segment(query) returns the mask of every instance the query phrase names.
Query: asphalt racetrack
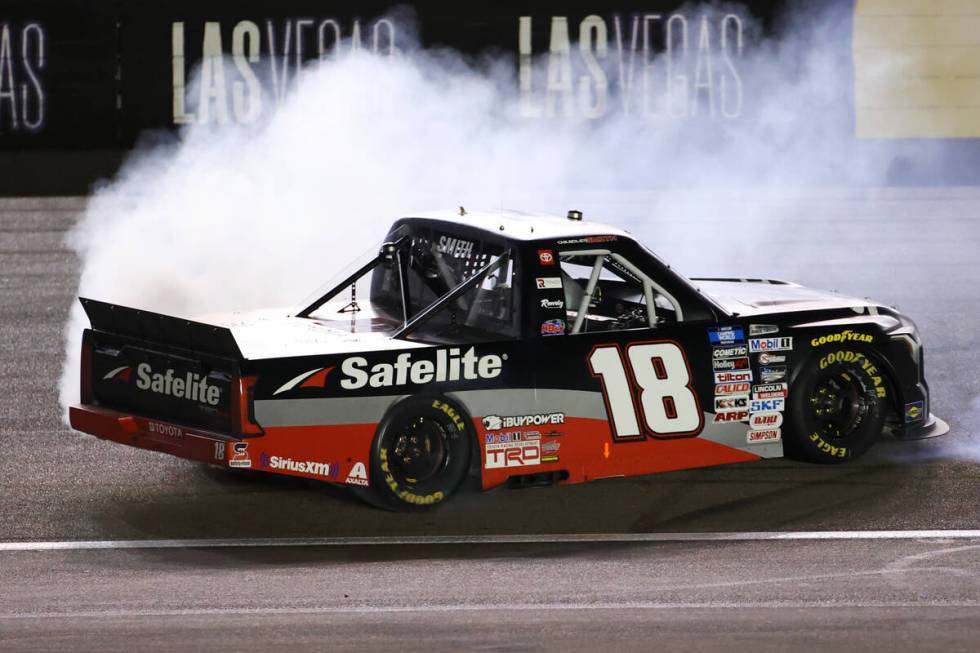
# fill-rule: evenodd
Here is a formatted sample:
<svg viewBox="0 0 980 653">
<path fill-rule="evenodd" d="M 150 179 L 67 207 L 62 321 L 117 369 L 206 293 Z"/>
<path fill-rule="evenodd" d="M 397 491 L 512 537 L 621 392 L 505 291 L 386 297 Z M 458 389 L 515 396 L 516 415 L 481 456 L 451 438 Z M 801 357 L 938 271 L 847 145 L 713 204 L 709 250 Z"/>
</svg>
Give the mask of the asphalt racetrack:
<svg viewBox="0 0 980 653">
<path fill-rule="evenodd" d="M 85 199 L 3 200 L 0 204 L 0 627 L 0 651 L 259 650 L 288 646 L 292 650 L 592 651 L 597 649 L 714 651 L 863 650 L 873 649 L 974 651 L 980 641 L 980 378 L 980 188 L 669 194 L 688 222 L 642 239 L 688 275 L 770 276 L 894 303 L 916 320 L 924 338 L 933 411 L 952 426 L 945 437 L 915 442 L 882 441 L 860 460 L 833 468 L 779 460 L 566 487 L 478 492 L 474 486 L 438 511 L 423 515 L 388 514 L 363 505 L 339 490 L 296 481 L 222 471 L 76 434 L 63 425 L 56 392 L 63 358 L 62 332 L 76 291 L 79 262 L 63 242 Z M 696 261 L 699 243 L 722 234 L 734 256 Z M 754 221 L 734 228 L 728 212 L 740 203 L 764 208 Z M 646 197 L 619 198 L 616 210 L 643 216 Z M 611 199 L 597 197 L 582 203 L 588 217 Z"/>
</svg>

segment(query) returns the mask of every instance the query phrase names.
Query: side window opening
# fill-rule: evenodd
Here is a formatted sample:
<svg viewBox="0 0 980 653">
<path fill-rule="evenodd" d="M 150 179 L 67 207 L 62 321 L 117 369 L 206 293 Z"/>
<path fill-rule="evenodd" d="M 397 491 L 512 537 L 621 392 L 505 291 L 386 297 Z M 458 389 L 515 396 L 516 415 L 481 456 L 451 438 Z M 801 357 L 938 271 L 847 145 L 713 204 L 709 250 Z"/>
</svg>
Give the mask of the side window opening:
<svg viewBox="0 0 980 653">
<path fill-rule="evenodd" d="M 604 250 L 560 251 L 559 256 L 569 334 L 649 328 L 663 323 L 683 320 L 683 314 L 679 303 L 663 288 L 620 254 Z"/>
</svg>

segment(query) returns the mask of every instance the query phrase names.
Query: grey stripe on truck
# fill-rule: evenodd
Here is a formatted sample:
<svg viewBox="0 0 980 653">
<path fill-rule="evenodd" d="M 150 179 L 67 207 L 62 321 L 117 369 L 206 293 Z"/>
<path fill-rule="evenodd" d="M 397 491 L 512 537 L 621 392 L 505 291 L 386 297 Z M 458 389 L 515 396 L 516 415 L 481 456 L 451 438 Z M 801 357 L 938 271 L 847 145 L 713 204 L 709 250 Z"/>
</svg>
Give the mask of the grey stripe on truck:
<svg viewBox="0 0 980 653">
<path fill-rule="evenodd" d="M 359 424 L 379 422 L 391 405 L 407 395 L 366 397 L 256 400 L 255 405 L 255 416 L 260 425 L 272 427 Z M 490 414 L 517 415 L 545 412 L 561 412 L 571 416 L 604 419 L 606 415 L 602 395 L 596 392 L 560 390 L 498 389 L 494 390 L 478 390 L 447 393 L 447 396 L 459 402 L 472 416 L 479 417 Z M 535 407 L 535 394 L 540 404 Z"/>
</svg>

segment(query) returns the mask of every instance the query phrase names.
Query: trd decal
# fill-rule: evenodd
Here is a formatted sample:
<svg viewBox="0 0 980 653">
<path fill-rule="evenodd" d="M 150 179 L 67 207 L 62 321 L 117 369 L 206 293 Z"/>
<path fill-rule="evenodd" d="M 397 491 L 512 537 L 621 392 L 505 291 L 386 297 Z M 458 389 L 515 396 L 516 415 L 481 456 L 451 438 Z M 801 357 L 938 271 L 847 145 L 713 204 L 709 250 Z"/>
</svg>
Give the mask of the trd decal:
<svg viewBox="0 0 980 653">
<path fill-rule="evenodd" d="M 647 435 L 656 438 L 684 437 L 699 434 L 703 427 L 703 415 L 696 395 L 691 385 L 690 369 L 683 351 L 674 341 L 655 341 L 628 344 L 626 348 L 625 360 L 629 362 L 628 370 L 618 344 L 596 345 L 588 356 L 589 369 L 593 376 L 600 379 L 604 398 L 611 424 L 614 442 L 642 439 Z M 644 428 L 640 427 L 640 416 L 643 420 Z"/>
</svg>

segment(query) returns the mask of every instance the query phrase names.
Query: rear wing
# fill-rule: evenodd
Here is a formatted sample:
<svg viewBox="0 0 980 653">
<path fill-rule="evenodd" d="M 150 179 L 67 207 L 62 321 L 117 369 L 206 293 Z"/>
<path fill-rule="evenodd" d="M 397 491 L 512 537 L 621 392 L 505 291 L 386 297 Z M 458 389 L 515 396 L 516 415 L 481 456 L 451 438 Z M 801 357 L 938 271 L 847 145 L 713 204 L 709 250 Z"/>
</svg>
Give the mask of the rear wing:
<svg viewBox="0 0 980 653">
<path fill-rule="evenodd" d="M 162 343 L 183 349 L 202 352 L 229 359 L 242 360 L 243 356 L 230 329 L 218 326 L 84 298 L 79 298 L 94 330 L 106 333 L 127 336 L 150 342 Z"/>
</svg>

